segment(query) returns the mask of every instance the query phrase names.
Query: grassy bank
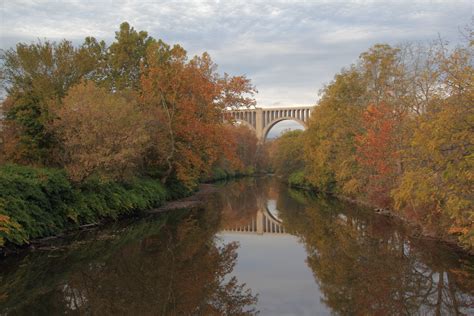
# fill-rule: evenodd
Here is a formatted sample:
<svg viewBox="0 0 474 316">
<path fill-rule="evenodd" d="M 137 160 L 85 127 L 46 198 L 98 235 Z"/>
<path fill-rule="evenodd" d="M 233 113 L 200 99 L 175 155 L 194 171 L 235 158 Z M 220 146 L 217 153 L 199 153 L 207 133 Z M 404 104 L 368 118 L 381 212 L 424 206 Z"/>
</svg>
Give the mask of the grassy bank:
<svg viewBox="0 0 474 316">
<path fill-rule="evenodd" d="M 33 239 L 56 235 L 67 230 L 76 228 L 81 225 L 88 224 L 135 214 L 148 209 L 159 206 L 167 200 L 179 197 L 189 193 L 178 184 L 166 188 L 157 180 L 153 179 L 137 178 L 122 183 L 110 182 L 92 178 L 78 185 L 71 183 L 63 170 L 28 167 L 15 165 L 0 166 L 0 247 L 7 245 L 23 246 L 27 244 Z"/>
</svg>

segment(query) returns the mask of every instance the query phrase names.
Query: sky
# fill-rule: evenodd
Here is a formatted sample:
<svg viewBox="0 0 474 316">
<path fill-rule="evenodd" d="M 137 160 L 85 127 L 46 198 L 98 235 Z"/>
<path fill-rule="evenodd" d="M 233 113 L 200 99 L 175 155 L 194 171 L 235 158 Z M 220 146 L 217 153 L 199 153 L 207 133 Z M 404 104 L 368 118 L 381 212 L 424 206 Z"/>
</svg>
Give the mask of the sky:
<svg viewBox="0 0 474 316">
<path fill-rule="evenodd" d="M 473 1 L 330 1 L 225 1 L 221 0 L 205 1 L 120 1 L 116 0 L 40 1 L 0 0 L 0 20 L 1 26 L 0 49 L 7 49 L 19 42 L 30 42 L 40 39 L 59 40 L 66 38 L 80 45 L 85 36 L 93 36 L 111 43 L 121 22 L 128 21 L 136 30 L 146 30 L 153 38 L 160 38 L 171 44 L 181 44 L 191 56 L 207 51 L 219 66 L 218 70 L 233 75 L 245 75 L 250 78 L 259 92 L 256 97 L 258 106 L 314 105 L 317 101 L 320 89 L 333 78 L 337 72 L 355 62 L 360 54 L 376 43 L 396 44 L 409 41 L 424 41 L 435 40 L 439 36 L 453 43 L 461 41 L 460 30 L 471 23 L 473 16 Z"/>
</svg>

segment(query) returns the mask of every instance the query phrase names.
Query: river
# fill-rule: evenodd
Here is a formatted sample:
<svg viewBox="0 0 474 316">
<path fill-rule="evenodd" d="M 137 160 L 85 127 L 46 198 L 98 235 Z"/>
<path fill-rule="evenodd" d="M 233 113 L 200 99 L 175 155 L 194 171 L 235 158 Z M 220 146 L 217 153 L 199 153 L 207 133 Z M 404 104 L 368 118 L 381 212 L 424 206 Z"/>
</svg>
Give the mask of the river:
<svg viewBox="0 0 474 316">
<path fill-rule="evenodd" d="M 217 192 L 207 197 L 203 208 L 175 211 L 164 214 L 128 219 L 71 235 L 0 260 L 0 315 L 242 315 L 258 313 L 268 315 L 474 315 L 474 262 L 472 257 L 464 256 L 440 243 L 413 237 L 408 228 L 386 217 L 344 202 L 291 189 L 271 177 L 243 179 L 218 185 Z"/>
</svg>

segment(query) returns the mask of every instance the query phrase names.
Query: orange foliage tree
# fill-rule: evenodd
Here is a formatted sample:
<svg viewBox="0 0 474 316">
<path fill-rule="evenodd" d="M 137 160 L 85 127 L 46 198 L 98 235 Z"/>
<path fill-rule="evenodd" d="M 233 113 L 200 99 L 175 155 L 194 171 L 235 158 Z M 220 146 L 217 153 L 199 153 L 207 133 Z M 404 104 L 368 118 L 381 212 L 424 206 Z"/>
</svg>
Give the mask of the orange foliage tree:
<svg viewBox="0 0 474 316">
<path fill-rule="evenodd" d="M 370 200 L 382 206 L 386 206 L 390 205 L 390 191 L 393 187 L 395 183 L 395 177 L 397 170 L 397 162 L 398 154 L 396 147 L 395 136 L 397 121 L 392 108 L 385 103 L 381 103 L 377 106 L 369 105 L 363 116 L 363 126 L 366 132 L 356 136 L 356 159 L 362 168 L 360 171 L 367 182 L 366 191 Z"/>
<path fill-rule="evenodd" d="M 244 125 L 238 126 L 231 126 L 230 128 L 234 138 L 233 142 L 236 144 L 236 154 L 241 164 L 241 168 L 251 168 L 255 169 L 257 160 L 258 149 L 258 140 L 254 132 Z"/>
<path fill-rule="evenodd" d="M 171 47 L 159 41 L 149 46 L 147 53 L 147 65 L 142 68 L 141 84 L 142 88 L 141 102 L 145 111 L 150 118 L 149 131 L 152 141 L 148 149 L 146 158 L 149 165 L 158 167 L 163 183 L 173 176 L 188 186 L 194 185 L 199 177 L 209 172 L 212 165 L 223 157 L 231 162 L 235 160 L 235 145 L 224 126 L 222 110 L 229 106 L 248 106 L 254 102 L 250 96 L 255 92 L 248 79 L 241 77 L 230 78 L 226 76 L 220 79 L 216 72 L 216 67 L 207 53 L 188 61 L 186 51 L 178 45 Z"/>
</svg>

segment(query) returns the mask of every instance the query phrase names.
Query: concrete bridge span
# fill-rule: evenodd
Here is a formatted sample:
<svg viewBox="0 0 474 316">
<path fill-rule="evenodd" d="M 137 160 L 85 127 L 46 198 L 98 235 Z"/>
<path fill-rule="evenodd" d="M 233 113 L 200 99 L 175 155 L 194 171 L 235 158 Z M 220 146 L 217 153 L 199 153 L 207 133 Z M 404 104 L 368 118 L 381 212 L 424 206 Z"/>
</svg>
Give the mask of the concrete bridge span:
<svg viewBox="0 0 474 316">
<path fill-rule="evenodd" d="M 298 122 L 306 128 L 308 120 L 312 111 L 313 107 L 304 106 L 302 107 L 289 107 L 267 108 L 240 109 L 234 110 L 229 110 L 228 113 L 237 121 L 241 122 L 245 125 L 254 130 L 259 141 L 264 142 L 271 128 L 280 121 L 287 120 L 292 120 Z"/>
</svg>

